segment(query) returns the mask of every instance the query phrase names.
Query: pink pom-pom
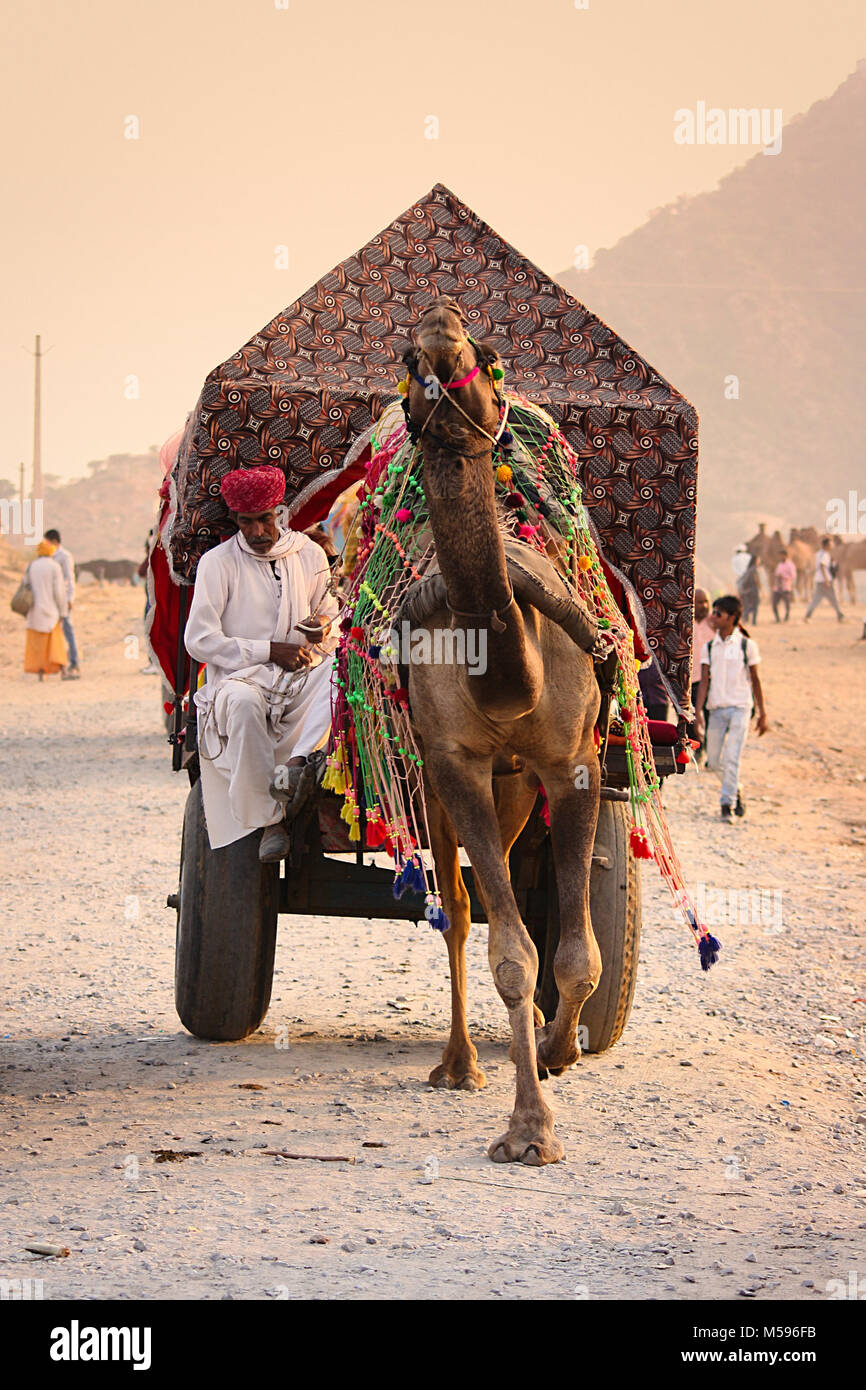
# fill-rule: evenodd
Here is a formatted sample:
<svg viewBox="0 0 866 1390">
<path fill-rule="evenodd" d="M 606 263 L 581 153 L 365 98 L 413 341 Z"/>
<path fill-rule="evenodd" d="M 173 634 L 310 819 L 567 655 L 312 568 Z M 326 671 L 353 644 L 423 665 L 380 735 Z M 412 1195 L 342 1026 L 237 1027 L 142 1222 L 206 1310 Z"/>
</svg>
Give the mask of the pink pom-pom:
<svg viewBox="0 0 866 1390">
<path fill-rule="evenodd" d="M 518 529 L 518 534 L 525 539 L 531 539 L 535 534 L 537 528 L 527 523 L 522 523 Z"/>
<path fill-rule="evenodd" d="M 395 513 L 396 520 L 399 522 L 406 522 L 410 520 L 412 516 L 412 512 L 408 509 L 404 507 L 400 507 Z"/>
</svg>

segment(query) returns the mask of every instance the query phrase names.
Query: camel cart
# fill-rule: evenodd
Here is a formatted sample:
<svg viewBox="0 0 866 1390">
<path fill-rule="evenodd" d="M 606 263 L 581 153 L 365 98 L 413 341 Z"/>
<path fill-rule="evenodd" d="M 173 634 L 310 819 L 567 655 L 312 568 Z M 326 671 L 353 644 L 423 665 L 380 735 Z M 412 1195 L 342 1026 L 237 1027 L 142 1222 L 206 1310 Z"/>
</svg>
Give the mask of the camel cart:
<svg viewBox="0 0 866 1390">
<path fill-rule="evenodd" d="M 333 502 L 364 474 L 373 423 L 395 396 L 410 327 L 440 292 L 462 298 L 474 335 L 496 344 L 509 385 L 553 414 L 579 458 L 584 501 L 639 643 L 656 653 L 678 722 L 651 726 L 658 777 L 682 772 L 690 682 L 697 424 L 691 405 L 614 332 L 499 237 L 451 192 L 439 185 L 364 247 L 326 276 L 207 378 L 196 410 L 191 413 L 173 472 L 173 511 L 165 542 L 175 583 L 170 585 L 174 621 L 155 625 L 150 644 L 175 689 L 173 743 L 174 769 L 187 771 L 191 784 L 184 816 L 178 889 L 167 900 L 177 917 L 176 1008 L 185 1028 L 203 1039 L 238 1040 L 255 1031 L 266 1016 L 271 992 L 278 916 L 285 912 L 312 922 L 320 915 L 424 922 L 424 897 L 392 895 L 394 872 L 366 845 L 363 811 L 360 842 L 349 844 L 337 796 L 320 788 L 291 825 L 292 849 L 282 865 L 260 864 L 260 831 L 217 851 L 210 849 L 203 813 L 193 701 L 183 697 L 199 680 L 183 648 L 183 628 L 198 557 L 230 532 L 218 482 L 228 469 L 255 462 L 279 463 L 286 473 L 290 525 L 302 530 L 326 516 Z M 606 716 L 601 724 L 602 791 L 591 873 L 591 917 L 604 964 L 599 987 L 582 1008 L 580 1042 L 586 1051 L 604 1052 L 623 1034 L 634 994 L 641 927 L 641 871 L 629 848 L 630 815 L 625 746 L 606 732 Z M 555 875 L 548 831 L 538 802 L 509 856 L 516 903 L 540 954 L 536 1001 L 549 1020 L 558 1002 L 553 963 L 559 932 Z M 466 864 L 472 921 L 486 920 Z"/>
<path fill-rule="evenodd" d="M 377 864 L 362 840 L 350 845 L 340 814 L 340 797 L 320 789 L 291 825 L 292 850 L 282 865 L 259 863 L 260 830 L 216 852 L 210 848 L 205 825 L 195 743 L 195 720 L 187 717 L 181 748 L 191 784 L 184 815 L 178 891 L 166 900 L 177 913 L 176 962 L 176 1007 L 182 1023 L 195 1037 L 237 1041 L 258 1029 L 267 1013 L 272 985 L 278 916 L 281 912 L 313 920 L 317 915 L 420 922 L 425 927 L 423 898 L 393 898 L 393 870 Z M 590 911 L 603 962 L 602 982 L 581 1011 L 582 1049 L 598 1053 L 612 1046 L 624 1031 L 634 995 L 641 928 L 641 871 L 629 848 L 630 822 L 625 755 L 615 741 L 607 753 L 590 882 Z M 547 1020 L 554 1016 L 558 995 L 552 967 L 559 937 L 558 898 L 548 830 L 538 804 L 510 853 L 510 878 L 521 914 L 539 953 L 537 1001 Z M 653 745 L 659 777 L 683 771 L 671 743 Z M 462 869 L 470 897 L 472 922 L 487 921 L 474 887 L 471 866 Z"/>
</svg>

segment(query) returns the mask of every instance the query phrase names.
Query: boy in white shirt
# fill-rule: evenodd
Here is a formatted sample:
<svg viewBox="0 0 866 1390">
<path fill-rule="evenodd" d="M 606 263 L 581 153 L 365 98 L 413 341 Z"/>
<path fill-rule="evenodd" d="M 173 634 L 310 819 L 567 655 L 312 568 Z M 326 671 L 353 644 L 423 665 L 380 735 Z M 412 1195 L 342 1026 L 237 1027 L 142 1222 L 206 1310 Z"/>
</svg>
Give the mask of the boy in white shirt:
<svg viewBox="0 0 866 1390">
<path fill-rule="evenodd" d="M 707 735 L 707 767 L 721 774 L 721 816 L 724 821 L 731 822 L 732 814 L 744 816 L 745 808 L 739 785 L 739 763 L 748 733 L 753 703 L 757 708 L 759 737 L 767 731 L 768 725 L 762 688 L 757 668 L 760 661 L 758 646 L 739 625 L 742 609 L 741 600 L 732 594 L 715 600 L 710 620 L 716 635 L 704 645 L 701 655 L 701 675 L 696 704 L 696 725 L 699 737 L 703 735 L 705 705 L 709 716 Z"/>
</svg>

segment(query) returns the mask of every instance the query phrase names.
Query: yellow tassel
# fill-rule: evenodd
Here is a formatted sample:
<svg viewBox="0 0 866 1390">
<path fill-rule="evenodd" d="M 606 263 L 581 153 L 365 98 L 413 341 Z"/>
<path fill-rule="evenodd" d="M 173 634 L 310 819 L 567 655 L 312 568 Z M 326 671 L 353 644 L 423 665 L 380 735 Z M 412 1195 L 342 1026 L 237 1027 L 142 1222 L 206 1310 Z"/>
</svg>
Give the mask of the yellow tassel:
<svg viewBox="0 0 866 1390">
<path fill-rule="evenodd" d="M 356 842 L 360 840 L 360 830 L 358 822 L 353 820 L 349 830 L 349 839 Z"/>
<path fill-rule="evenodd" d="M 590 570 L 592 566 L 592 561 L 590 557 L 585 555 L 581 555 L 578 560 L 579 569 L 584 572 Z"/>
<path fill-rule="evenodd" d="M 499 482 L 506 485 L 510 484 L 512 480 L 513 474 L 511 467 L 506 464 L 500 464 L 496 470 L 496 477 Z"/>
<path fill-rule="evenodd" d="M 399 394 L 404 397 L 408 395 L 409 387 L 409 377 L 399 382 L 396 389 Z"/>
</svg>

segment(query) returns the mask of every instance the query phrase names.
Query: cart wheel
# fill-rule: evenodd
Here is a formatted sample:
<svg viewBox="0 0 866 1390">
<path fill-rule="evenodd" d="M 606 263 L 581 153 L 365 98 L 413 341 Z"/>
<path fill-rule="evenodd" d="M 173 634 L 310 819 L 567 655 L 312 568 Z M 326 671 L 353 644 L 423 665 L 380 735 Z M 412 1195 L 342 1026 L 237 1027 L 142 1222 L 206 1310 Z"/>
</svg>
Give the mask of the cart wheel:
<svg viewBox="0 0 866 1390">
<path fill-rule="evenodd" d="M 590 885 L 590 908 L 593 927 L 601 952 L 603 969 L 598 988 L 582 1007 L 580 1019 L 582 1050 L 595 1054 L 609 1049 L 621 1036 L 629 1016 L 635 988 L 641 925 L 641 884 L 639 867 L 630 851 L 628 806 L 623 802 L 601 800 Z M 548 1021 L 554 1017 L 559 997 L 552 966 L 559 937 L 559 912 L 552 852 L 548 836 L 538 850 L 538 882 L 543 887 L 546 881 L 548 910 L 545 922 L 526 922 L 540 955 L 536 1001 Z"/>
<path fill-rule="evenodd" d="M 216 852 L 209 847 L 204 815 L 200 780 L 189 791 L 184 816 L 176 941 L 175 996 L 177 1013 L 189 1033 L 207 1040 L 240 1040 L 256 1030 L 264 1019 L 271 995 L 279 901 L 279 864 L 261 864 L 258 858 L 260 830 Z"/>
</svg>

